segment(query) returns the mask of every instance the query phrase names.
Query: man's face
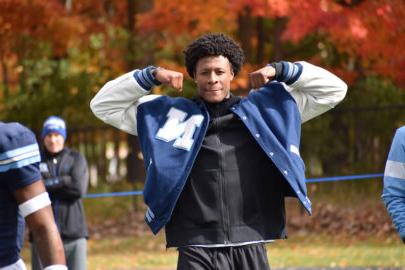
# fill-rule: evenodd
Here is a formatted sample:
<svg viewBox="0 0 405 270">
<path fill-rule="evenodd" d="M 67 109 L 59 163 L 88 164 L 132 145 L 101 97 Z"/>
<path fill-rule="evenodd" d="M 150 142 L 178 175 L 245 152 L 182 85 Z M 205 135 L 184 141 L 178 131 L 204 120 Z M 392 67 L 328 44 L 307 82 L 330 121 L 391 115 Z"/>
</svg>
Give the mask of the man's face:
<svg viewBox="0 0 405 270">
<path fill-rule="evenodd" d="M 64 146 L 65 140 L 63 136 L 56 132 L 51 132 L 53 133 L 50 133 L 44 137 L 44 145 L 47 151 L 52 154 L 55 154 L 63 150 Z"/>
<path fill-rule="evenodd" d="M 196 69 L 194 78 L 198 88 L 199 96 L 206 101 L 212 103 L 217 103 L 222 101 L 229 96 L 230 90 L 230 83 L 234 76 L 230 63 L 228 59 L 222 56 L 209 56 L 199 59 L 196 65 Z"/>
</svg>

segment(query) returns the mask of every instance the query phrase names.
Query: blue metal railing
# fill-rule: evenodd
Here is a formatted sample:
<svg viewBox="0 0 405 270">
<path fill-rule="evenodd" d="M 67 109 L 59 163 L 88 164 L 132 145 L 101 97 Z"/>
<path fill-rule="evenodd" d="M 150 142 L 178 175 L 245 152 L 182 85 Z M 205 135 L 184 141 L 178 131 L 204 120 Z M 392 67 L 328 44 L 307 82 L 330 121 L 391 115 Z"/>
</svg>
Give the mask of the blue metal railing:
<svg viewBox="0 0 405 270">
<path fill-rule="evenodd" d="M 382 178 L 384 174 L 380 173 L 381 174 L 364 174 L 358 175 L 340 176 L 328 177 L 312 178 L 308 178 L 306 182 L 309 183 L 329 182 L 338 181 L 359 180 L 378 178 Z M 130 196 L 143 195 L 143 190 L 139 190 L 137 191 L 113 192 L 109 193 L 100 193 L 87 194 L 83 197 L 85 198 L 96 198 L 111 197 Z"/>
</svg>

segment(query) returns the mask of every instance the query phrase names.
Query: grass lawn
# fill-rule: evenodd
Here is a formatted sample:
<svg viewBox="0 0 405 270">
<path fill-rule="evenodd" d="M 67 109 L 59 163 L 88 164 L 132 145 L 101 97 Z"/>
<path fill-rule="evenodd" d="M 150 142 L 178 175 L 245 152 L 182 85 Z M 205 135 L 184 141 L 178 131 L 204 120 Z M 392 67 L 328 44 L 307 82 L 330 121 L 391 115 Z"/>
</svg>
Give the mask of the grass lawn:
<svg viewBox="0 0 405 270">
<path fill-rule="evenodd" d="M 383 240 L 369 239 L 343 239 L 338 237 L 324 236 L 292 236 L 290 240 L 276 242 L 268 245 L 268 255 L 272 268 L 331 267 L 348 268 L 354 267 L 405 268 L 405 246 L 394 236 Z M 89 240 L 88 269 L 93 270 L 115 269 L 119 270 L 140 269 L 175 269 L 177 258 L 177 253 L 174 249 L 166 250 L 163 236 L 154 237 L 148 236 L 115 238 L 109 237 L 98 240 Z M 29 254 L 27 244 L 23 253 L 24 261 L 29 262 Z"/>
<path fill-rule="evenodd" d="M 268 254 L 271 266 L 275 268 L 294 267 L 294 268 L 309 267 L 329 267 L 334 268 L 365 267 L 392 268 L 405 267 L 405 248 L 402 243 L 394 236 L 383 241 L 372 239 L 359 240 L 334 238 L 325 236 L 300 237 L 293 237 L 286 241 L 279 241 L 273 244 L 268 245 Z"/>
<path fill-rule="evenodd" d="M 376 191 L 373 197 L 368 194 L 368 202 L 364 198 L 349 196 L 347 192 L 341 192 L 352 199 L 346 199 L 340 198 L 331 209 L 325 208 L 334 197 L 323 199 L 317 198 L 318 205 L 314 207 L 314 216 L 309 219 L 316 221 L 315 225 L 309 226 L 307 218 L 300 218 L 290 224 L 295 224 L 296 229 L 290 228 L 290 239 L 277 241 L 268 245 L 268 256 L 272 269 L 279 268 L 351 268 L 355 267 L 368 268 L 401 268 L 405 270 L 405 248 L 394 230 L 380 230 L 391 223 Z M 93 229 L 88 245 L 88 270 L 127 270 L 139 269 L 170 270 L 175 269 L 177 260 L 177 252 L 173 249 L 166 250 L 163 232 L 154 237 L 143 221 L 143 207 L 138 215 L 131 215 L 132 204 L 142 197 L 121 197 L 117 198 L 89 199 L 84 201 L 89 224 Z M 297 203 L 294 199 L 287 212 L 292 220 L 301 215 L 296 207 Z M 24 260 L 27 264 L 30 260 L 29 244 L 27 242 L 22 253 Z M 371 230 L 365 225 L 373 225 L 375 229 Z M 107 192 L 101 189 L 97 192 Z M 103 225 L 99 229 L 96 225 Z M 122 189 L 128 190 L 129 186 Z M 317 224 L 322 221 L 327 223 Z"/>
</svg>

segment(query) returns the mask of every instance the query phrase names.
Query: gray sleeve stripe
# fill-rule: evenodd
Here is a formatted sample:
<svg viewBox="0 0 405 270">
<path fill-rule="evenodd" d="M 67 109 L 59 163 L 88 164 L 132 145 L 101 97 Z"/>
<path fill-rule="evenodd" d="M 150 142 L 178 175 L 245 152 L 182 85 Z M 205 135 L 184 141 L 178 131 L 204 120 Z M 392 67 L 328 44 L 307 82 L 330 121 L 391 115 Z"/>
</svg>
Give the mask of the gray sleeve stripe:
<svg viewBox="0 0 405 270">
<path fill-rule="evenodd" d="M 389 160 L 388 160 L 386 164 L 384 175 L 386 177 L 392 177 L 405 180 L 405 163 Z"/>
</svg>

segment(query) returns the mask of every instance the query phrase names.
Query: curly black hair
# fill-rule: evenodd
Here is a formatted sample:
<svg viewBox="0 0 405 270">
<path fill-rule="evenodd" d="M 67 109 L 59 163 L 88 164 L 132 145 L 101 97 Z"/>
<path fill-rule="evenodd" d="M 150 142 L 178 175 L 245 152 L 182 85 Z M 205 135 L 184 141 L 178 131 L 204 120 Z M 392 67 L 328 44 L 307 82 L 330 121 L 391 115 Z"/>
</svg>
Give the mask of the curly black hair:
<svg viewBox="0 0 405 270">
<path fill-rule="evenodd" d="M 243 51 L 239 45 L 233 40 L 229 37 L 223 34 L 205 34 L 192 42 L 186 49 L 184 52 L 185 56 L 185 63 L 188 74 L 194 79 L 196 65 L 199 59 L 209 56 L 218 56 L 222 55 L 228 59 L 232 65 L 232 68 L 234 75 L 237 75 L 240 70 L 245 58 Z"/>
</svg>

